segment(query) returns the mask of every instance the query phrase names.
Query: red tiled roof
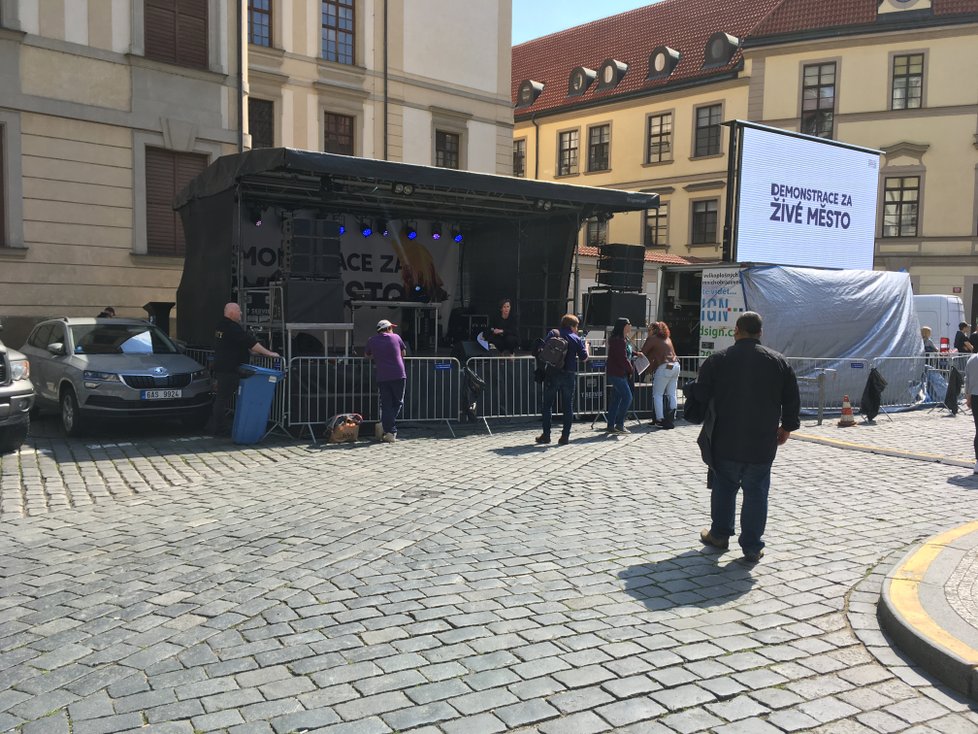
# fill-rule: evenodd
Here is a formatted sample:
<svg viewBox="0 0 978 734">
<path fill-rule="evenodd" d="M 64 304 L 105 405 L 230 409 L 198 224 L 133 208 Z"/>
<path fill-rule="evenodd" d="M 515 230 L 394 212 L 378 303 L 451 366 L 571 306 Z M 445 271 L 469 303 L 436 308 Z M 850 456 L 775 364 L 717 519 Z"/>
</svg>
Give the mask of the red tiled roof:
<svg viewBox="0 0 978 734">
<path fill-rule="evenodd" d="M 779 6 L 754 28 L 752 37 L 773 36 L 798 32 L 849 26 L 861 26 L 873 24 L 877 19 L 878 0 L 782 0 Z M 978 12 L 978 0 L 932 0 L 932 12 L 934 16 L 945 16 Z"/>
<path fill-rule="evenodd" d="M 728 73 L 741 62 L 741 54 L 738 50 L 727 65 L 703 70 L 705 47 L 711 35 L 721 30 L 741 39 L 782 0 L 663 0 L 658 3 L 581 25 L 515 46 L 512 52 L 512 97 L 515 102 L 519 85 L 525 78 L 546 83 L 543 92 L 533 105 L 516 111 L 517 115 L 629 93 Z M 615 91 L 596 93 L 597 81 L 580 97 L 566 97 L 570 72 L 579 65 L 596 70 L 609 57 L 628 64 L 628 70 Z M 670 46 L 682 53 L 679 63 L 668 79 L 646 81 L 649 54 L 660 45 Z"/>
<path fill-rule="evenodd" d="M 689 264 L 690 260 L 677 255 L 672 255 L 654 251 L 646 250 L 644 254 L 644 258 L 645 262 L 650 262 L 664 264 L 682 265 Z M 600 253 L 597 247 L 585 245 L 579 245 L 577 249 L 579 254 L 590 257 L 598 257 Z"/>
<path fill-rule="evenodd" d="M 577 105 L 729 74 L 741 63 L 742 53 L 738 50 L 726 66 L 703 69 L 706 42 L 714 33 L 722 31 L 742 39 L 774 36 L 812 30 L 871 25 L 876 23 L 878 0 L 663 0 L 658 3 L 595 21 L 529 41 L 512 49 L 512 98 L 515 103 L 520 83 L 527 79 L 545 83 L 545 88 L 533 105 L 515 110 L 517 118 L 533 113 Z M 630 67 L 617 88 L 611 91 L 597 92 L 597 81 L 580 97 L 567 97 L 570 72 L 579 65 L 595 70 L 609 57 L 625 63 Z M 681 52 L 679 64 L 668 78 L 647 81 L 648 59 L 653 49 L 662 45 L 669 46 Z M 978 0 L 933 0 L 932 11 L 936 17 L 978 12 Z"/>
</svg>

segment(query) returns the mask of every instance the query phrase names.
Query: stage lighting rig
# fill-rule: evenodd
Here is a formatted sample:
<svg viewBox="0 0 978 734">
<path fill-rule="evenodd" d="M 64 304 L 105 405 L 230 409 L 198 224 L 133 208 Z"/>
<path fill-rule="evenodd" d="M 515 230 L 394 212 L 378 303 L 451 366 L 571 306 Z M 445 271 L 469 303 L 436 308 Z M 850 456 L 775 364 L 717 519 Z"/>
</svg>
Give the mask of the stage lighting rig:
<svg viewBox="0 0 978 734">
<path fill-rule="evenodd" d="M 368 221 L 362 219 L 358 224 L 361 233 L 364 238 L 369 238 L 373 232 L 373 230 L 370 225 Z"/>
<path fill-rule="evenodd" d="M 452 228 L 452 237 L 454 242 L 458 244 L 462 244 L 464 239 L 461 229 L 460 225 L 454 225 Z"/>
<path fill-rule="evenodd" d="M 406 235 L 409 240 L 414 240 L 417 236 L 417 232 L 415 227 L 411 225 L 405 225 L 405 231 Z"/>
<path fill-rule="evenodd" d="M 431 229 L 431 238 L 434 240 L 440 240 L 442 235 L 442 226 L 440 222 L 434 221 L 436 222 L 432 222 Z"/>
<path fill-rule="evenodd" d="M 250 204 L 247 208 L 247 212 L 248 220 L 252 222 L 256 227 L 260 227 L 262 224 L 262 218 L 263 208 L 261 204 Z"/>
</svg>

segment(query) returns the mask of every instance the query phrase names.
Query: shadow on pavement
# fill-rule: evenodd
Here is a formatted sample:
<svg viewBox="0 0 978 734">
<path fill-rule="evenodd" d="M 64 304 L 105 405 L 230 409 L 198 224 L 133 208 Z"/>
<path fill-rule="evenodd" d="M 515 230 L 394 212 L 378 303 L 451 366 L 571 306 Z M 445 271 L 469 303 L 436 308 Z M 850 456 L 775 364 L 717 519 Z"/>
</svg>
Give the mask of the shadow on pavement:
<svg viewBox="0 0 978 734">
<path fill-rule="evenodd" d="M 755 583 L 750 569 L 735 560 L 736 555 L 715 553 L 705 548 L 700 550 L 688 550 L 673 558 L 656 562 L 632 566 L 620 572 L 618 577 L 625 581 L 625 592 L 652 610 L 664 610 L 680 607 L 709 608 L 738 598 L 749 591 Z"/>
<path fill-rule="evenodd" d="M 950 477 L 947 479 L 947 483 L 962 487 L 973 489 L 978 489 L 978 474 L 971 473 L 966 475 Z"/>
</svg>

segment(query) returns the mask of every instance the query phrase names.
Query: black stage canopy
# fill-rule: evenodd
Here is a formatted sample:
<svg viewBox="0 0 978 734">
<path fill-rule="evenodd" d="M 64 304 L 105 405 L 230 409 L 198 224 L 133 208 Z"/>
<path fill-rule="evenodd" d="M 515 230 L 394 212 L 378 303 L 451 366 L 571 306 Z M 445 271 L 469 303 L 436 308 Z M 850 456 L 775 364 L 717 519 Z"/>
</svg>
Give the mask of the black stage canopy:
<svg viewBox="0 0 978 734">
<path fill-rule="evenodd" d="M 321 218 L 348 216 L 394 220 L 434 220 L 457 223 L 464 231 L 456 292 L 450 292 L 445 305 L 473 313 L 490 314 L 497 311 L 500 297 L 513 299 L 525 341 L 557 322 L 568 306 L 568 292 L 575 247 L 582 221 L 591 217 L 609 219 L 614 213 L 658 208 L 659 195 L 557 183 L 284 148 L 254 150 L 221 157 L 206 168 L 177 196 L 174 207 L 180 211 L 186 242 L 184 272 L 178 292 L 178 336 L 193 344 L 208 345 L 224 302 L 240 298 L 242 253 L 251 249 L 255 227 L 250 223 L 248 210 L 283 210 Z"/>
</svg>

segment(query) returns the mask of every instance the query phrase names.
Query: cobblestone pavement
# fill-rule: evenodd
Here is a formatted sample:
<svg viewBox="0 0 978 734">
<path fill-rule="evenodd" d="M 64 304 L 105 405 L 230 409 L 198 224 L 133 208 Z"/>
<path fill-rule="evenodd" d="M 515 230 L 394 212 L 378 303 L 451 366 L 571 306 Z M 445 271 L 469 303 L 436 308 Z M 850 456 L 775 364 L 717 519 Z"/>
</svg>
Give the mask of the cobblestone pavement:
<svg viewBox="0 0 978 734">
<path fill-rule="evenodd" d="M 74 442 L 40 436 L 20 453 L 0 458 L 0 729 L 27 733 L 222 732 L 535 732 L 565 734 L 596 732 L 972 732 L 978 731 L 978 706 L 935 684 L 892 649 L 876 623 L 875 608 L 884 571 L 912 544 L 974 516 L 978 479 L 963 468 L 790 441 L 775 466 L 766 557 L 753 569 L 701 547 L 697 531 L 708 523 L 708 496 L 691 426 L 610 438 L 577 425 L 570 446 L 533 447 L 534 425 L 452 439 L 425 428 L 408 431 L 398 444 L 316 447 L 280 442 L 254 450 L 161 432 Z M 974 424 L 917 413 L 887 424 L 887 441 L 905 448 L 927 434 L 966 458 Z"/>
</svg>

